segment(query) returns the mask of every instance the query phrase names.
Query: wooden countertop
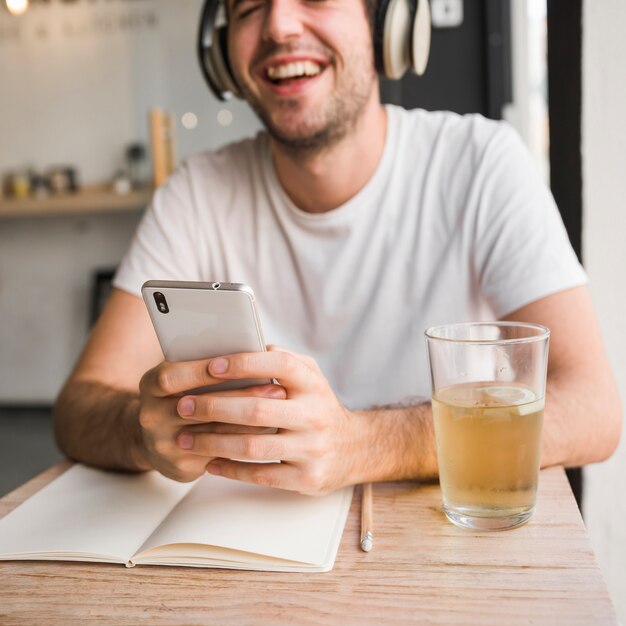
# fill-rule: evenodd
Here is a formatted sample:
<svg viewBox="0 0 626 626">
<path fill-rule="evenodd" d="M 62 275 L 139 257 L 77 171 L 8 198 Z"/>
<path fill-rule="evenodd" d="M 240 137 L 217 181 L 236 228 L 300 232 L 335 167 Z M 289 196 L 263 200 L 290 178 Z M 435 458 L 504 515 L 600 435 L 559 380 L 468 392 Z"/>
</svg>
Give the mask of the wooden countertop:
<svg viewBox="0 0 626 626">
<path fill-rule="evenodd" d="M 152 188 L 134 190 L 124 196 L 114 192 L 110 185 L 95 185 L 85 187 L 75 193 L 52 195 L 45 198 L 11 199 L 0 199 L 0 218 L 38 217 L 45 216 L 79 215 L 101 213 L 141 210 L 149 204 L 153 192 Z"/>
<path fill-rule="evenodd" d="M 486 534 L 457 528 L 443 518 L 438 485 L 391 483 L 374 485 L 375 548 L 367 554 L 358 549 L 360 504 L 357 490 L 333 572 L 322 574 L 290 574 L 147 566 L 127 569 L 120 565 L 47 562 L 0 562 L 0 624 L 150 624 L 210 624 L 379 625 L 383 624 L 534 625 L 616 625 L 617 620 L 608 592 L 562 468 L 541 471 L 537 511 L 529 524 L 514 530 Z M 55 467 L 0 500 L 1 517 L 70 466 L 66 462 Z"/>
</svg>

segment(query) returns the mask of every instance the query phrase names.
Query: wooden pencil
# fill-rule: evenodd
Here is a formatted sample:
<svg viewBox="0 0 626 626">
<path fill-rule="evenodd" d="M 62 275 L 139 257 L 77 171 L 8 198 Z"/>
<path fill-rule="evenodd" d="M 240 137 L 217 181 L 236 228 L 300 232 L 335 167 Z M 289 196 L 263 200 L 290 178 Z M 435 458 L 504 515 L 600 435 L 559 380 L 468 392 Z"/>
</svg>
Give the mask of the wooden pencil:
<svg viewBox="0 0 626 626">
<path fill-rule="evenodd" d="M 363 551 L 368 552 L 373 548 L 373 526 L 372 503 L 372 483 L 367 483 L 363 485 L 362 491 L 361 514 L 361 541 L 360 546 Z"/>
</svg>

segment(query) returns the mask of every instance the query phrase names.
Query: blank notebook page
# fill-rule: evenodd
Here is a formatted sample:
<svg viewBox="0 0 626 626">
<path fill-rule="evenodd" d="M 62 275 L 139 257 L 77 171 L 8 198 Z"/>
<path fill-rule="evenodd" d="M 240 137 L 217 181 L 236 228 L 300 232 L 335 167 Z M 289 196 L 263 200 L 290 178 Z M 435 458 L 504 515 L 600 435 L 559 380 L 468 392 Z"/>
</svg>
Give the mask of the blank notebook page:
<svg viewBox="0 0 626 626">
<path fill-rule="evenodd" d="M 132 474 L 104 472 L 77 464 L 0 520 L 0 554 L 13 555 L 36 553 L 79 553 L 105 556 L 125 563 L 167 515 L 175 505 L 192 487 L 193 483 L 178 483 L 155 472 Z"/>
<path fill-rule="evenodd" d="M 252 485 L 207 474 L 197 481 L 192 489 L 142 547 L 139 553 L 161 545 L 181 543 L 212 545 L 282 559 L 310 564 L 325 564 L 336 547 L 342 532 L 353 491 L 352 486 L 321 497 L 306 496 L 293 492 Z"/>
</svg>

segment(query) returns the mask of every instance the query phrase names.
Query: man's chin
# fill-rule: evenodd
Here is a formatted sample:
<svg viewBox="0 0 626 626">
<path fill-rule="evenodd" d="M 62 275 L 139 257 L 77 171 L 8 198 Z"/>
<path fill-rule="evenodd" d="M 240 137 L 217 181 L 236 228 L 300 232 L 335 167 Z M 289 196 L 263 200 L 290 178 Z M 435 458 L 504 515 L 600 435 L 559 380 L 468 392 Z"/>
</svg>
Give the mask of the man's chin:
<svg viewBox="0 0 626 626">
<path fill-rule="evenodd" d="M 300 119 L 296 120 L 273 119 L 264 124 L 271 136 L 279 137 L 288 142 L 292 141 L 296 142 L 301 141 L 306 141 L 308 137 L 309 139 L 325 132 L 327 124 L 311 124 L 310 120 L 304 120 Z"/>
<path fill-rule="evenodd" d="M 295 102 L 290 106 L 286 101 L 279 109 L 270 112 L 259 107 L 253 107 L 272 138 L 282 146 L 296 152 L 309 152 L 328 146 L 339 136 L 345 134 L 340 126 L 331 120 L 316 118 L 312 111 L 316 111 L 319 115 L 319 108 L 310 110 L 306 107 L 302 107 L 301 103 Z"/>
<path fill-rule="evenodd" d="M 271 138 L 287 151 L 293 154 L 308 155 L 327 150 L 345 136 L 345 129 L 331 125 L 327 125 L 318 129 L 309 128 L 287 129 L 266 124 L 267 131 Z"/>
<path fill-rule="evenodd" d="M 275 98 L 268 94 L 267 98 L 263 97 L 263 93 L 254 94 L 244 89 L 244 95 L 266 128 L 269 134 L 278 144 L 291 152 L 294 156 L 324 151 L 341 141 L 350 131 L 364 107 L 368 97 L 353 96 L 342 100 L 334 93 L 325 93 L 326 90 L 313 90 L 295 97 Z"/>
</svg>

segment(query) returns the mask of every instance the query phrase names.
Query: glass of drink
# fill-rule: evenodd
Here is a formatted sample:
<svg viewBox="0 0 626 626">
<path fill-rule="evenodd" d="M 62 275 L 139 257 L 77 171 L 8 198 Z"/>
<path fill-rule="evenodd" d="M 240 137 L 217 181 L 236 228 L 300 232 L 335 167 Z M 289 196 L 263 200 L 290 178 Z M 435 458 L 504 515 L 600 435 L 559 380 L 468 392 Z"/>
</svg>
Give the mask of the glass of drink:
<svg viewBox="0 0 626 626">
<path fill-rule="evenodd" d="M 488 322 L 455 324 L 430 328 L 426 332 L 432 391 L 432 401 L 443 508 L 449 520 L 459 526 L 485 530 L 500 530 L 516 527 L 528 521 L 534 512 L 540 461 L 540 446 L 545 394 L 549 337 L 550 331 L 543 326 L 513 322 Z"/>
</svg>

